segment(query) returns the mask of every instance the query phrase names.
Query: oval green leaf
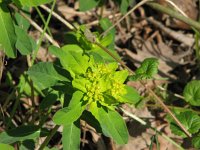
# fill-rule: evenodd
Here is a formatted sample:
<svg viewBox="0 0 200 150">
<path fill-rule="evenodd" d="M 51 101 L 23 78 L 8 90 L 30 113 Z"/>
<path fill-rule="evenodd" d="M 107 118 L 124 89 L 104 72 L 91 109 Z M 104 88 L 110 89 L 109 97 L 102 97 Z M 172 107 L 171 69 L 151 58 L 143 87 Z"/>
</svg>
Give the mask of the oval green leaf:
<svg viewBox="0 0 200 150">
<path fill-rule="evenodd" d="M 80 125 L 79 120 L 73 123 L 68 124 L 63 126 L 62 141 L 63 145 L 63 149 L 66 150 L 79 150 L 80 148 L 80 134 L 81 136 Z"/>
<path fill-rule="evenodd" d="M 81 105 L 83 104 L 79 101 L 82 99 L 83 95 L 83 93 L 79 91 L 78 91 L 74 93 L 69 105 L 69 106 L 59 110 L 60 111 L 57 111 L 53 118 L 53 120 L 56 124 L 61 125 L 67 125 L 72 123 L 78 119 L 81 115 L 83 111 L 85 108 L 86 107 Z"/>
<path fill-rule="evenodd" d="M 122 100 L 121 101 L 125 103 L 135 104 L 139 102 L 141 99 L 141 97 L 135 88 L 125 85 L 125 88 L 127 92 L 125 95 L 121 96 Z"/>
<path fill-rule="evenodd" d="M 1 133 L 0 134 L 0 143 L 10 144 L 14 143 L 18 141 L 21 141 L 29 139 L 33 139 L 38 138 L 41 132 L 40 131 L 38 126 L 28 125 L 30 126 L 24 126 L 24 125 L 10 130 L 9 131 L 5 131 Z"/>
<path fill-rule="evenodd" d="M 31 40 L 34 41 L 27 33 L 25 30 L 20 27 L 15 25 L 15 31 L 17 38 L 16 44 L 16 48 L 19 50 L 22 55 L 27 55 L 31 54 L 31 53 L 34 49 L 36 44 L 32 44 Z"/>
<path fill-rule="evenodd" d="M 99 122 L 102 129 L 102 131 L 104 134 L 105 135 L 112 138 L 116 143 L 122 145 L 122 144 L 126 144 L 128 141 L 128 131 L 125 123 L 122 117 L 115 111 L 110 110 L 102 107 L 94 107 L 94 104 L 91 108 L 91 112 Z"/>
<path fill-rule="evenodd" d="M 72 77 L 75 77 L 75 74 L 84 74 L 89 65 L 88 60 L 89 62 L 89 57 L 85 55 L 84 56 L 80 50 L 80 49 L 72 51 L 71 48 L 67 51 L 66 47 L 64 47 L 64 50 L 60 48 L 54 46 L 50 46 L 49 49 L 50 52 L 59 58 L 61 63 L 64 68 L 70 72 Z"/>
<path fill-rule="evenodd" d="M 99 2 L 99 0 L 79 0 L 79 4 L 80 8 L 79 6 L 80 11 L 86 11 L 91 9 L 97 6 Z"/>
<path fill-rule="evenodd" d="M 49 62 L 41 62 L 37 64 L 28 69 L 28 74 L 30 77 L 34 82 L 40 89 L 44 89 L 50 87 L 54 85 L 59 81 L 65 81 L 70 82 L 70 81 L 67 77 L 70 75 L 65 74 L 65 76 L 63 75 L 66 71 L 63 69 L 59 67 L 54 65 L 53 63 Z M 60 73 L 64 72 L 63 73 L 63 74 Z"/>
<path fill-rule="evenodd" d="M 16 37 L 13 23 L 12 18 L 9 11 L 7 7 L 4 3 L 0 3 L 0 34 L 1 32 L 0 39 L 0 49 L 2 49 L 3 48 L 5 52 L 8 57 L 15 58 L 16 56 L 16 51 L 15 47 Z"/>
</svg>

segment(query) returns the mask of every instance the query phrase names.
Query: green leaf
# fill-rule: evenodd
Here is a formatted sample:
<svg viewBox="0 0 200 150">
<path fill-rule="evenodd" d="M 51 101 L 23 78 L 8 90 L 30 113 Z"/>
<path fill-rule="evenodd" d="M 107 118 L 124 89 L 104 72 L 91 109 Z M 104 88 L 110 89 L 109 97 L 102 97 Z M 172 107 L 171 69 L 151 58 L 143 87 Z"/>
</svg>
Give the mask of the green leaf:
<svg viewBox="0 0 200 150">
<path fill-rule="evenodd" d="M 13 23 L 12 18 L 9 11 L 7 7 L 4 3 L 0 3 L 0 34 L 1 32 L 0 41 L 0 48 L 3 48 L 5 52 L 8 57 L 15 58 L 16 56 L 16 51 L 15 47 L 16 37 Z"/>
<path fill-rule="evenodd" d="M 129 5 L 129 0 L 122 0 L 121 3 L 120 7 L 120 11 L 123 15 L 124 14 L 127 12 L 127 9 Z"/>
<path fill-rule="evenodd" d="M 15 18 L 18 26 L 26 31 L 27 31 L 30 26 L 30 24 L 28 20 L 27 20 L 19 14 L 20 13 L 15 12 Z M 20 9 L 24 12 L 26 12 L 26 15 L 30 17 L 31 17 L 30 14 L 29 10 L 30 11 L 29 9 L 31 8 L 27 7 L 23 7 Z"/>
<path fill-rule="evenodd" d="M 72 82 L 73 87 L 81 91 L 86 92 L 87 92 L 86 87 L 86 85 L 90 84 L 89 80 L 85 79 L 87 78 L 82 78 L 81 77 L 74 79 Z"/>
<path fill-rule="evenodd" d="M 127 78 L 129 74 L 130 73 L 126 70 L 120 70 L 122 71 L 118 71 L 114 73 L 114 77 L 113 78 L 120 83 L 124 83 Z"/>
<path fill-rule="evenodd" d="M 127 13 L 127 10 L 129 6 L 131 3 L 132 2 L 135 0 L 121 0 L 120 9 L 120 11 L 123 15 Z"/>
<path fill-rule="evenodd" d="M 79 7 L 80 11 L 86 11 L 91 9 L 97 6 L 99 2 L 99 0 L 79 0 Z"/>
<path fill-rule="evenodd" d="M 50 46 L 49 49 L 50 52 L 59 58 L 62 65 L 62 66 L 70 72 L 72 77 L 74 78 L 75 76 L 75 74 L 83 74 L 85 73 L 87 68 L 88 68 L 89 62 L 89 57 L 85 55 L 82 54 L 79 49 L 77 53 L 74 49 L 74 51 L 71 51 L 71 48 L 68 52 L 66 49 L 63 50 L 54 46 Z"/>
<path fill-rule="evenodd" d="M 80 148 L 80 133 L 81 135 L 80 129 L 80 125 L 79 120 L 73 123 L 67 124 L 69 125 L 64 125 L 63 127 L 62 140 L 63 146 L 63 150 L 79 150 Z"/>
<path fill-rule="evenodd" d="M 19 148 L 19 150 L 31 150 L 36 149 L 35 145 L 35 141 L 33 140 L 24 140 L 21 144 Z"/>
<path fill-rule="evenodd" d="M 128 133 L 126 125 L 122 117 L 115 111 L 110 110 L 102 107 L 92 107 L 91 110 L 91 112 L 99 122 L 101 126 L 102 130 L 104 134 L 105 135 L 112 138 L 117 144 L 126 144 L 128 141 Z"/>
<path fill-rule="evenodd" d="M 51 107 L 58 99 L 58 98 L 57 94 L 53 93 L 51 93 L 46 96 L 45 97 L 42 101 L 39 106 L 40 109 L 43 110 L 46 108 L 51 108 Z"/>
<path fill-rule="evenodd" d="M 7 144 L 0 143 L 0 149 L 3 150 L 14 150 L 14 147 L 11 146 Z"/>
<path fill-rule="evenodd" d="M 99 42 L 104 46 L 108 46 L 108 48 L 113 49 L 114 49 L 115 43 L 115 35 L 116 31 L 115 28 L 112 28 L 107 35 Z M 103 30 L 104 31 L 105 31 L 110 27 L 112 26 L 112 22 L 107 18 L 102 18 L 99 23 L 100 23 L 100 25 Z"/>
<path fill-rule="evenodd" d="M 182 112 L 178 115 L 176 116 L 177 118 L 182 124 L 186 129 L 187 130 L 192 134 L 194 134 L 198 132 L 200 128 L 200 118 L 196 113 L 189 111 L 185 111 L 187 112 Z M 187 137 L 187 135 L 181 130 L 179 126 L 178 127 L 174 121 L 172 121 L 170 127 L 173 133 L 183 137 Z"/>
<path fill-rule="evenodd" d="M 31 90 L 32 90 L 31 84 L 30 83 L 30 79 L 26 73 L 25 74 L 21 74 L 19 82 L 20 83 L 16 86 L 19 88 L 19 92 L 22 93 L 27 94 L 25 95 L 31 96 L 32 92 Z M 34 86 L 34 91 L 35 89 L 34 95 L 36 96 L 41 93 L 41 91 L 35 84 Z"/>
<path fill-rule="evenodd" d="M 37 64 L 28 69 L 28 74 L 34 82 L 40 89 L 44 89 L 50 87 L 54 85 L 59 81 L 65 81 L 70 82 L 70 80 L 66 77 L 68 76 L 63 69 L 57 66 L 53 65 L 53 63 L 49 62 L 41 62 Z M 65 75 L 63 74 L 60 73 L 65 73 Z"/>
<path fill-rule="evenodd" d="M 98 47 L 96 47 L 90 50 L 92 51 L 88 53 L 90 54 L 91 53 L 96 53 L 96 54 L 101 56 L 103 59 L 105 63 L 105 61 L 108 62 L 116 62 L 114 58 L 112 57 L 106 52 L 100 48 Z M 108 50 L 115 56 L 115 57 L 120 59 L 120 58 L 118 54 L 115 50 L 111 49 Z"/>
<path fill-rule="evenodd" d="M 135 104 L 139 102 L 141 98 L 141 97 L 135 88 L 131 87 L 126 85 L 125 88 L 127 92 L 125 95 L 121 96 L 122 98 L 122 102 L 133 104 Z"/>
<path fill-rule="evenodd" d="M 62 50 L 66 52 L 71 51 L 73 51 L 83 53 L 83 49 L 77 45 L 73 44 L 69 44 L 64 46 L 63 45 Z"/>
<path fill-rule="evenodd" d="M 48 3 L 52 2 L 54 0 L 19 0 L 22 6 L 33 7 L 33 6 L 37 6 Z"/>
<path fill-rule="evenodd" d="M 15 26 L 15 31 L 17 38 L 16 44 L 16 48 L 19 50 L 22 55 L 27 55 L 31 54 L 31 53 L 34 49 L 36 47 L 33 47 L 31 40 L 33 40 L 27 33 L 27 32 L 18 26 Z"/>
<path fill-rule="evenodd" d="M 154 58 L 148 58 L 144 60 L 139 68 L 135 71 L 135 75 L 130 76 L 130 78 L 129 79 L 134 81 L 137 80 L 141 80 L 148 79 L 152 78 L 156 73 L 157 75 L 158 69 L 158 59 Z"/>
<path fill-rule="evenodd" d="M 195 106 L 200 106 L 200 80 L 194 80 L 190 82 L 189 82 L 184 89 L 183 94 L 184 98 L 185 96 L 185 101 L 186 101 L 192 105 Z"/>
<path fill-rule="evenodd" d="M 38 138 L 40 134 L 40 130 L 39 130 L 38 126 L 28 125 L 30 126 L 22 126 L 12 129 L 8 131 L 3 131 L 5 132 L 0 133 L 0 143 L 10 144 L 14 143 L 18 141 L 21 141 L 29 139 L 33 139 Z"/>
<path fill-rule="evenodd" d="M 70 124 L 77 120 L 81 115 L 83 111 L 85 108 L 86 107 L 81 105 L 83 104 L 79 101 L 82 99 L 83 95 L 83 93 L 79 91 L 78 91 L 74 93 L 72 98 L 68 107 L 63 108 L 56 112 L 56 113 L 53 118 L 53 120 L 56 124 L 61 125 L 65 125 Z"/>
<path fill-rule="evenodd" d="M 83 112 L 81 116 L 81 119 L 87 122 L 87 124 L 88 124 L 93 127 L 95 128 L 95 129 L 98 133 L 102 133 L 102 130 L 100 125 L 98 121 L 92 114 L 92 113 L 86 110 L 84 111 Z"/>
<path fill-rule="evenodd" d="M 192 144 L 195 148 L 200 149 L 200 135 L 196 135 L 198 136 L 194 136 L 192 140 Z"/>
</svg>

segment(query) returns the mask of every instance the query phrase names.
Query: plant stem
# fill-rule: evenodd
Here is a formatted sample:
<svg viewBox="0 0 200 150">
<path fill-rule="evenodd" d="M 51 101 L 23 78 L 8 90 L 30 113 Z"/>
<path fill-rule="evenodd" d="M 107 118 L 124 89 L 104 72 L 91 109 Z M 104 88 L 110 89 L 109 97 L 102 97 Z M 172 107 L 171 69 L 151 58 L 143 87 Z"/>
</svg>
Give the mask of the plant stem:
<svg viewBox="0 0 200 150">
<path fill-rule="evenodd" d="M 21 95 L 19 92 L 19 94 L 16 99 L 16 100 L 12 109 L 12 111 L 10 115 L 10 117 L 6 126 L 6 128 L 7 130 L 10 126 L 13 116 L 14 116 L 20 102 L 20 99 Z"/>
<path fill-rule="evenodd" d="M 44 37 L 44 35 L 48 27 L 48 25 L 50 21 L 52 14 L 52 12 L 55 6 L 56 2 L 56 0 L 54 0 L 52 6 L 51 11 L 48 16 L 47 20 L 45 24 L 45 26 L 41 35 L 39 41 L 35 50 L 33 53 L 32 63 L 31 64 L 33 65 L 35 60 L 40 47 L 42 43 L 42 41 Z"/>
<path fill-rule="evenodd" d="M 53 137 L 60 126 L 58 125 L 56 125 L 52 130 L 48 136 L 46 138 L 39 148 L 39 150 L 43 150 L 49 142 L 51 139 Z"/>
<path fill-rule="evenodd" d="M 172 9 L 168 7 L 165 7 L 157 3 L 153 2 L 150 2 L 146 3 L 146 4 L 154 9 L 158 10 L 159 11 L 167 14 L 172 17 L 182 21 L 195 28 L 199 30 L 200 30 L 200 23 L 197 23 L 199 22 L 193 20 L 189 18 L 184 16 L 176 11 L 175 11 Z"/>
<path fill-rule="evenodd" d="M 52 15 L 60 21 L 65 25 L 66 25 L 66 28 L 67 26 L 70 30 L 74 30 L 75 28 L 75 27 L 63 18 L 59 15 L 53 11 L 52 14 Z M 43 5 L 39 6 L 44 9 L 46 11 L 50 13 L 51 11 L 47 6 Z"/>
<path fill-rule="evenodd" d="M 46 22 L 39 8 L 37 7 L 35 7 L 35 8 L 41 19 L 44 25 L 46 24 Z M 47 31 L 50 36 L 52 37 L 51 31 L 50 31 L 49 27 L 47 27 Z"/>
</svg>

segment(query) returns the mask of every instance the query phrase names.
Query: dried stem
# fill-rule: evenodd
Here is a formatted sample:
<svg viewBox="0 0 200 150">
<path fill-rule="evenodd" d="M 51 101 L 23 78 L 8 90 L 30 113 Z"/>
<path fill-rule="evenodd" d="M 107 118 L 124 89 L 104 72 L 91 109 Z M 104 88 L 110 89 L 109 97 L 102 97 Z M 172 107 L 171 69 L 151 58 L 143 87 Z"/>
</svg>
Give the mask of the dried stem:
<svg viewBox="0 0 200 150">
<path fill-rule="evenodd" d="M 200 30 L 200 23 L 196 21 L 194 21 L 194 20 L 184 16 L 176 11 L 175 11 L 172 9 L 168 7 L 165 7 L 157 3 L 153 2 L 148 2 L 147 5 L 153 8 L 154 9 L 155 9 L 161 12 L 165 13 L 170 16 L 184 22 L 185 23 L 186 23 L 191 26 L 199 30 Z"/>
<path fill-rule="evenodd" d="M 52 15 L 60 21 L 65 25 L 66 25 L 66 28 L 67 26 L 70 30 L 74 30 L 75 28 L 75 27 L 63 18 L 58 14 L 57 13 L 53 11 L 52 14 Z M 51 12 L 51 8 L 50 10 L 47 6 L 44 5 L 39 6 L 44 9 L 46 11 L 50 13 Z"/>
</svg>

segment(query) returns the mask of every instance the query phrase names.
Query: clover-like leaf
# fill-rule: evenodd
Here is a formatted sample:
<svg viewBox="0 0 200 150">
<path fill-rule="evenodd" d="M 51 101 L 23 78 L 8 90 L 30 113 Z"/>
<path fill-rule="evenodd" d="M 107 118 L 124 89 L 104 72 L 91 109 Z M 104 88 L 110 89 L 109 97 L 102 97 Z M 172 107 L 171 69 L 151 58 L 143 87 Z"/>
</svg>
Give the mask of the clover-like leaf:
<svg viewBox="0 0 200 150">
<path fill-rule="evenodd" d="M 194 106 L 200 106 L 200 80 L 194 80 L 190 82 L 189 82 L 184 89 L 183 94 L 185 98 L 185 100 L 189 103 Z"/>
<path fill-rule="evenodd" d="M 185 111 L 187 112 L 181 112 L 181 113 L 177 115 L 177 118 L 188 131 L 192 134 L 197 133 L 199 131 L 200 127 L 200 118 L 196 113 L 189 111 Z M 187 137 L 187 136 L 180 128 L 173 120 L 170 127 L 173 133 L 183 137 Z"/>
<path fill-rule="evenodd" d="M 194 136 L 192 140 L 192 144 L 195 148 L 200 149 L 200 135 L 195 135 L 197 136 Z"/>
<path fill-rule="evenodd" d="M 146 58 L 142 63 L 140 67 L 135 71 L 135 75 L 130 76 L 129 80 L 135 81 L 138 80 L 150 79 L 151 78 L 156 74 L 157 74 L 158 70 L 158 59 L 154 58 Z"/>
</svg>

